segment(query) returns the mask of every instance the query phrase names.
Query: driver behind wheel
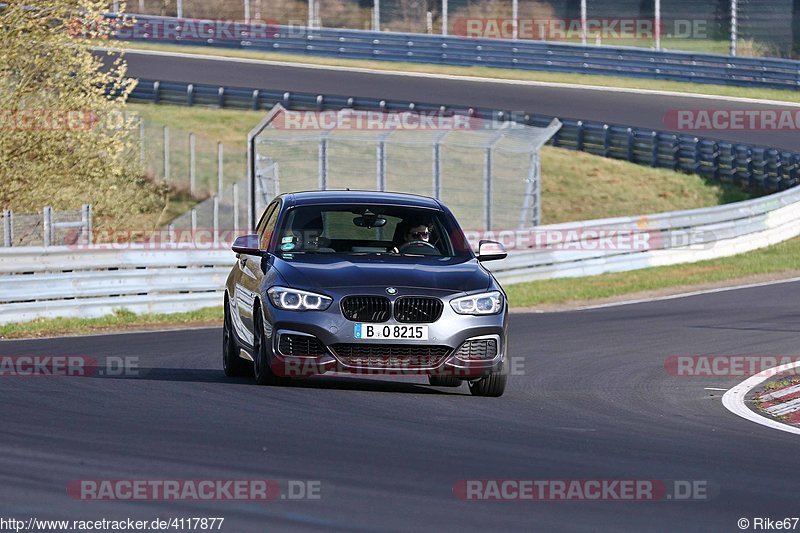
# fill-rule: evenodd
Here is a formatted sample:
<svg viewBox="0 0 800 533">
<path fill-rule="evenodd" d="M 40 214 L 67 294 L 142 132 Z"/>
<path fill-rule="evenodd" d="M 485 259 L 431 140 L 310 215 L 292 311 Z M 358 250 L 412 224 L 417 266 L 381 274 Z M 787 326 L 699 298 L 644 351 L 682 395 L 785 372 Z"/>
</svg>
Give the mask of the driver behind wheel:
<svg viewBox="0 0 800 533">
<path fill-rule="evenodd" d="M 431 225 L 428 221 L 416 220 L 414 221 L 405 221 L 399 225 L 396 235 L 401 238 L 400 242 L 396 242 L 395 246 L 390 251 L 393 253 L 399 253 L 399 251 L 404 245 L 415 242 L 420 242 L 429 243 L 431 236 Z"/>
</svg>

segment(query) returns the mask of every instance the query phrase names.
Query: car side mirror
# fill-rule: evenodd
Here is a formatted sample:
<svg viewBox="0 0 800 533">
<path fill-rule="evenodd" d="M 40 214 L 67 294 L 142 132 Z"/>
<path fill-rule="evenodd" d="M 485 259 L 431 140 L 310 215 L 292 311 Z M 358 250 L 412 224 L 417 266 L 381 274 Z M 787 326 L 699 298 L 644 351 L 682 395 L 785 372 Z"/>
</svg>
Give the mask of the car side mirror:
<svg viewBox="0 0 800 533">
<path fill-rule="evenodd" d="M 487 240 L 480 240 L 477 260 L 483 262 L 488 261 L 505 259 L 507 257 L 507 253 L 503 245 L 499 242 Z"/>
<path fill-rule="evenodd" d="M 259 236 L 256 234 L 248 234 L 236 238 L 232 245 L 232 249 L 235 253 L 248 255 L 259 256 L 264 255 L 264 251 L 259 248 Z"/>
</svg>

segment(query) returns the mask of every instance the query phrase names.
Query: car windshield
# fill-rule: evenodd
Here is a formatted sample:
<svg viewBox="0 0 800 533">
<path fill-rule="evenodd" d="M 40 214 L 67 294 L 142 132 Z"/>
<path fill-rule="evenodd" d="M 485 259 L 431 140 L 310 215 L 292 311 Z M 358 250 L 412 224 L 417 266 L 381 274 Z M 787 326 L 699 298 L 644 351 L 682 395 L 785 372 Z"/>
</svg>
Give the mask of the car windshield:
<svg viewBox="0 0 800 533">
<path fill-rule="evenodd" d="M 291 208 L 284 218 L 278 233 L 277 249 L 284 254 L 308 253 L 353 254 L 390 254 L 414 256 L 456 257 L 469 257 L 470 251 L 463 233 L 452 218 L 442 211 L 430 209 L 396 206 L 366 205 L 310 205 Z"/>
</svg>

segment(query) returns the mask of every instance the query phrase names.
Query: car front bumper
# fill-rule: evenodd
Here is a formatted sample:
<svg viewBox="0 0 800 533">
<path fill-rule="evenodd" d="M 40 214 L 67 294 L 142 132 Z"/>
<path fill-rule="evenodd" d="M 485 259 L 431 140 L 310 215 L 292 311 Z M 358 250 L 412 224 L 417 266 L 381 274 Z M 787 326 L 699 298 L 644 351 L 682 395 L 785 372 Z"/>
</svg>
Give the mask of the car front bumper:
<svg viewBox="0 0 800 533">
<path fill-rule="evenodd" d="M 355 334 L 355 322 L 346 319 L 339 308 L 338 299 L 325 311 L 290 311 L 278 309 L 269 302 L 265 307 L 265 338 L 270 340 L 272 370 L 277 376 L 304 377 L 332 372 L 340 372 L 365 375 L 421 375 L 452 376 L 467 380 L 475 380 L 503 369 L 507 358 L 507 309 L 496 315 L 473 316 L 456 314 L 450 306 L 447 298 L 443 298 L 444 309 L 440 318 L 434 322 L 428 323 L 429 337 L 427 341 L 356 339 Z M 314 355 L 299 356 L 283 353 L 280 347 L 281 335 L 312 336 L 321 345 Z M 490 358 L 468 358 L 458 352 L 459 348 L 470 339 L 496 339 L 496 354 Z M 337 352 L 336 345 L 353 346 L 357 351 L 367 345 L 373 345 L 369 351 L 379 353 L 385 348 L 387 352 L 398 350 L 412 355 L 408 357 L 372 357 L 348 358 Z M 413 324 L 399 323 L 393 319 L 375 325 L 406 326 Z M 435 356 L 413 354 L 430 354 L 430 347 L 435 347 L 442 353 Z"/>
</svg>

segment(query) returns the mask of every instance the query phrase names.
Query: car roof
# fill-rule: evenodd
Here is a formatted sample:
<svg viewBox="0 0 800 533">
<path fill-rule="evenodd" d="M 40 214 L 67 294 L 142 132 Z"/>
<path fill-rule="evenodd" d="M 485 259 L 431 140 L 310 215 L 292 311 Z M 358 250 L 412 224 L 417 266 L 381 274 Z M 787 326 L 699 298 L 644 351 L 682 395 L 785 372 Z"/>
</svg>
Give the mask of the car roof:
<svg viewBox="0 0 800 533">
<path fill-rule="evenodd" d="M 394 205 L 437 209 L 441 210 L 441 204 L 433 198 L 418 195 L 403 193 L 356 190 L 329 190 L 325 191 L 310 191 L 296 192 L 285 194 L 288 206 L 298 205 L 331 204 L 371 204 Z"/>
</svg>

